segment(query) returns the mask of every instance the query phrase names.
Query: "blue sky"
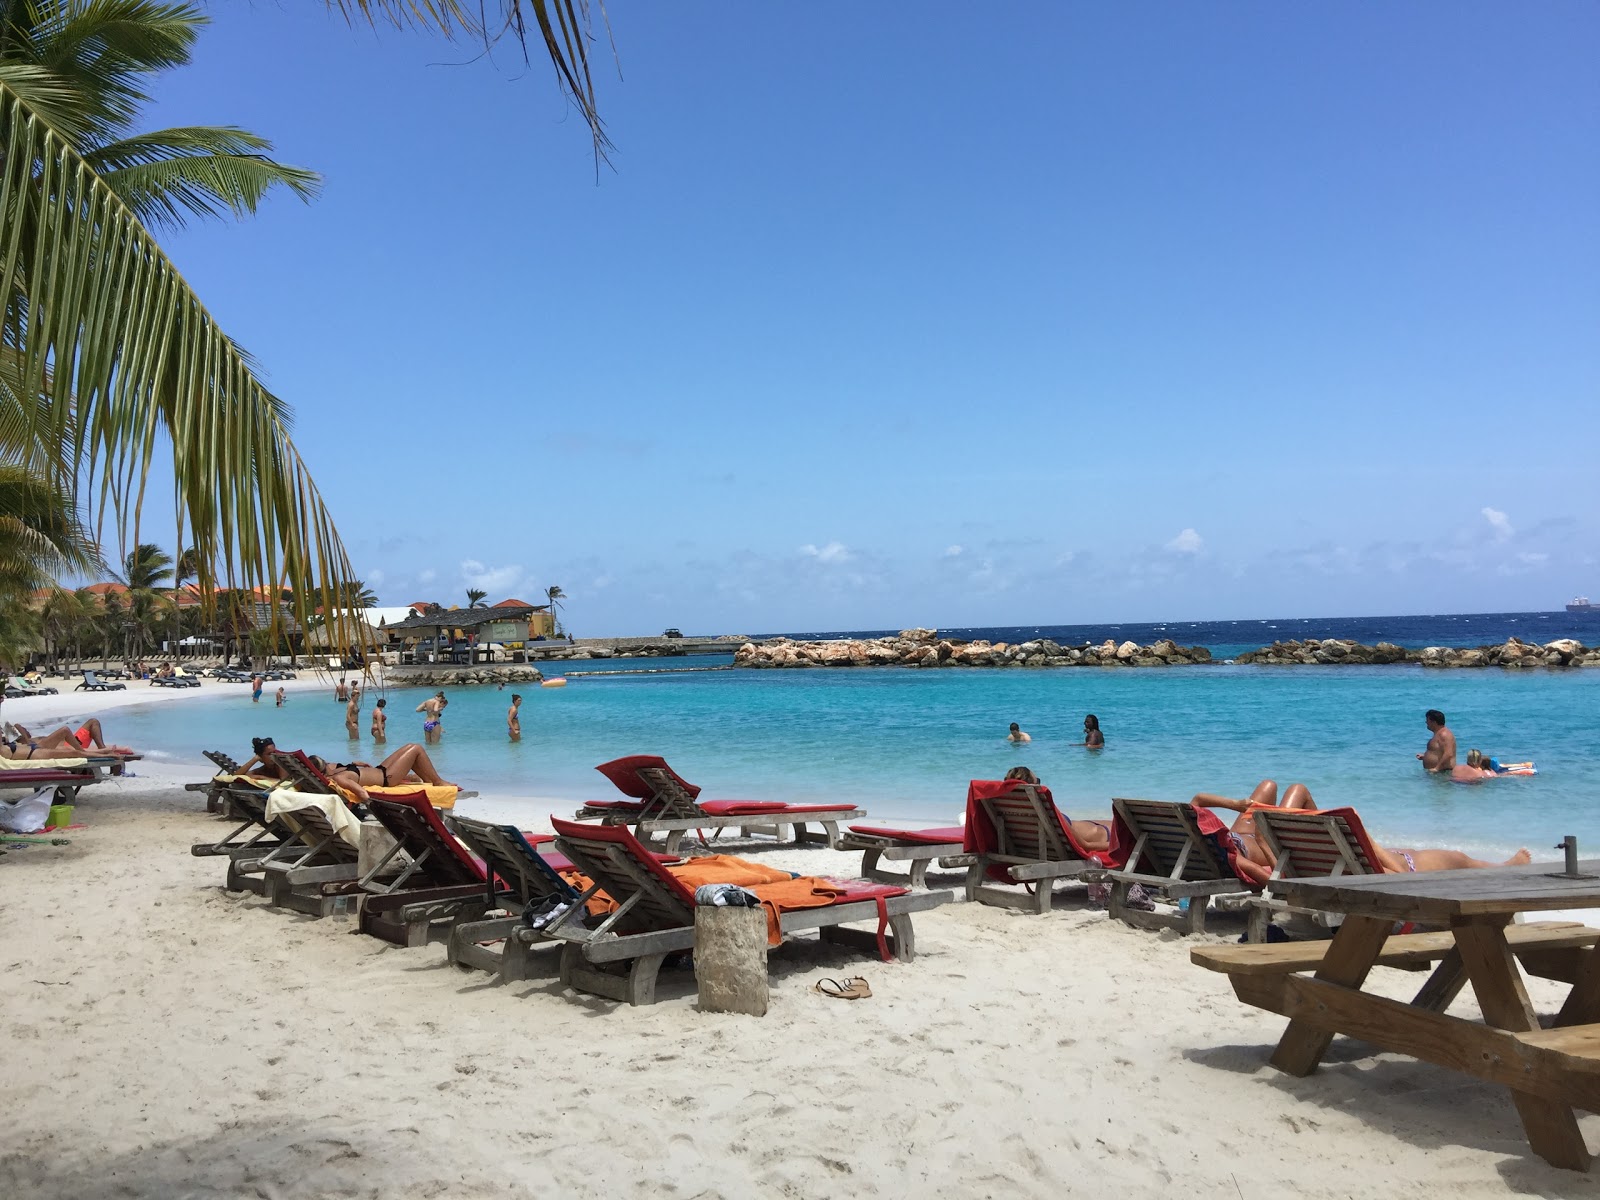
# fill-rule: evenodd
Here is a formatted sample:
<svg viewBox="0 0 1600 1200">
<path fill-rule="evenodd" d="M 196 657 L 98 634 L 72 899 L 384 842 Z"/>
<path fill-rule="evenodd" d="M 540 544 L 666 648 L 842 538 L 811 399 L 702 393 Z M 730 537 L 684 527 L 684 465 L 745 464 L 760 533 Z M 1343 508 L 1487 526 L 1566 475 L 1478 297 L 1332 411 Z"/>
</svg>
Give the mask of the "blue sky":
<svg viewBox="0 0 1600 1200">
<path fill-rule="evenodd" d="M 1600 593 L 1600 406 L 1600 9 L 1592 4 L 1069 4 L 828 6 L 609 3 L 621 74 L 601 47 L 596 80 L 616 155 L 597 178 L 586 132 L 543 66 L 505 49 L 489 61 L 425 36 L 351 29 L 316 5 L 217 5 L 193 67 L 167 77 L 150 123 L 234 122 L 274 138 L 280 158 L 326 174 L 319 202 L 273 201 L 259 219 L 164 238 L 181 269 L 297 412 L 296 432 L 361 573 L 388 603 L 564 588 L 577 633 L 688 632 L 1551 609 L 1579 590 Z"/>
</svg>

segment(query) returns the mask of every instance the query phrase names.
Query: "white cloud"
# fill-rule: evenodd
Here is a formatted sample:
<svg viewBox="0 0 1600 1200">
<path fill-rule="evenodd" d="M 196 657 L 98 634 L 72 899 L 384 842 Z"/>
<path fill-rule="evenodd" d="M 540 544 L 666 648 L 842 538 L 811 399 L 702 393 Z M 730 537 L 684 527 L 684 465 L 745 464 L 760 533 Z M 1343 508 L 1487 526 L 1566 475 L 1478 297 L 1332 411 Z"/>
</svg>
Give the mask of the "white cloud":
<svg viewBox="0 0 1600 1200">
<path fill-rule="evenodd" d="M 438 576 L 437 572 L 431 568 L 426 568 L 418 574 L 418 582 L 422 585 L 427 585 L 431 584 L 437 580 Z"/>
<path fill-rule="evenodd" d="M 463 582 L 467 588 L 478 588 L 490 593 L 491 601 L 508 596 L 518 590 L 526 577 L 522 566 L 515 564 L 497 567 L 490 567 L 477 560 L 468 559 L 461 562 L 460 567 Z"/>
<path fill-rule="evenodd" d="M 832 541 L 821 547 L 810 544 L 803 545 L 799 549 L 799 553 L 823 563 L 840 563 L 849 561 L 852 556 L 847 548 L 841 543 L 837 541 Z"/>
<path fill-rule="evenodd" d="M 1481 509 L 1481 513 L 1494 532 L 1496 541 L 1505 542 L 1515 533 L 1506 513 L 1487 506 Z"/>
<path fill-rule="evenodd" d="M 1175 553 L 1193 555 L 1198 554 L 1204 549 L 1204 540 L 1194 528 L 1185 528 L 1171 540 L 1166 543 L 1166 549 Z"/>
<path fill-rule="evenodd" d="M 952 544 L 945 549 L 943 556 L 947 558 L 959 557 L 964 551 L 963 545 L 957 544 Z"/>
<path fill-rule="evenodd" d="M 386 579 L 386 575 L 381 569 L 373 568 L 366 573 L 364 580 L 368 585 L 374 588 L 381 587 L 384 583 Z"/>
<path fill-rule="evenodd" d="M 1543 566 L 1549 561 L 1549 554 L 1542 552 L 1524 552 L 1517 555 L 1519 561 L 1529 566 Z"/>
</svg>

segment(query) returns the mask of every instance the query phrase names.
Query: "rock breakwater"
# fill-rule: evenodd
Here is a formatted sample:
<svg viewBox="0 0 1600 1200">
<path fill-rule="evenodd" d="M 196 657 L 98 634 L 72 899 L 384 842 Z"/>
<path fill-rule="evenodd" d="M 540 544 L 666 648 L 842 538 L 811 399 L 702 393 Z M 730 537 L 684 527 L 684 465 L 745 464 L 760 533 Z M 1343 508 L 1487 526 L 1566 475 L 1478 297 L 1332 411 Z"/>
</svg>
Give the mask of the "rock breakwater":
<svg viewBox="0 0 1600 1200">
<path fill-rule="evenodd" d="M 545 675 L 536 668 L 519 665 L 483 665 L 474 667 L 458 667 L 388 668 L 385 673 L 385 684 L 389 687 L 448 687 L 508 683 L 540 683 Z"/>
<path fill-rule="evenodd" d="M 1600 649 L 1591 649 L 1573 639 L 1562 639 L 1543 644 L 1526 643 L 1514 637 L 1504 643 L 1471 648 L 1435 646 L 1412 650 L 1384 641 L 1371 646 L 1348 640 L 1316 639 L 1280 641 L 1262 649 L 1239 654 L 1234 662 L 1273 665 L 1352 665 L 1408 663 L 1437 668 L 1472 668 L 1595 667 L 1600 666 Z"/>
<path fill-rule="evenodd" d="M 1203 647 L 1183 647 L 1164 639 L 1143 647 L 1129 640 L 1119 644 L 1109 640 L 1098 645 L 1064 646 L 1046 638 L 1017 643 L 941 639 L 935 629 L 905 629 L 895 636 L 871 639 L 801 642 L 783 638 L 743 645 L 735 652 L 734 665 L 755 668 L 793 668 L 870 666 L 898 666 L 924 668 L 971 667 L 1156 667 L 1210 663 L 1212 654 Z"/>
</svg>

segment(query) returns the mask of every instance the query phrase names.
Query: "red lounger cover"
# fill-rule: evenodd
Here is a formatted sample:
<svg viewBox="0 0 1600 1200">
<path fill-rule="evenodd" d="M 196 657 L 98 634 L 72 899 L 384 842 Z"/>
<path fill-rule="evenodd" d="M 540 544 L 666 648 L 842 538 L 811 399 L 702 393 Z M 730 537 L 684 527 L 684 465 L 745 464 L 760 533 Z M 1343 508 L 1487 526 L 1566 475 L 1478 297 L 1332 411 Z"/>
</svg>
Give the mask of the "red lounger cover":
<svg viewBox="0 0 1600 1200">
<path fill-rule="evenodd" d="M 851 832 L 867 836 L 883 837 L 914 844 L 963 844 L 965 831 L 962 826 L 914 830 L 858 825 L 848 826 Z"/>
<path fill-rule="evenodd" d="M 653 768 L 665 771 L 697 802 L 702 789 L 683 779 L 658 755 L 632 755 L 600 764 L 595 768 L 610 780 L 624 794 L 639 801 L 647 801 L 653 798 L 655 790 L 638 774 L 639 768 Z M 739 800 L 718 800 L 699 803 L 706 815 L 717 816 L 761 815 L 766 814 L 853 811 L 855 804 L 798 805 L 774 801 Z M 591 802 L 591 807 L 631 807 L 622 801 Z"/>
</svg>

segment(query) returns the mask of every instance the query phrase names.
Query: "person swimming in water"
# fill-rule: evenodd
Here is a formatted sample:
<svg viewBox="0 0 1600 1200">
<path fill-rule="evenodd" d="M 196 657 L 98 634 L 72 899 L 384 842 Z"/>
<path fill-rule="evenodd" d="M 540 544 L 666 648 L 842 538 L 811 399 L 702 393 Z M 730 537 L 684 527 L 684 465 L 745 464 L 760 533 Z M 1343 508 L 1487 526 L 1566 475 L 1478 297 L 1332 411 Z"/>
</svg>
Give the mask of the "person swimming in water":
<svg viewBox="0 0 1600 1200">
<path fill-rule="evenodd" d="M 1198 807 L 1230 809 L 1241 814 L 1230 829 L 1241 870 L 1260 882 L 1267 882 L 1277 864 L 1276 858 L 1256 830 L 1253 811 L 1263 806 L 1312 811 L 1317 807 L 1308 788 L 1300 783 L 1291 784 L 1280 801 L 1276 781 L 1263 779 L 1246 800 L 1238 800 L 1210 793 L 1197 793 L 1191 802 Z M 1376 856 L 1386 872 L 1396 873 L 1522 865 L 1532 861 L 1529 852 L 1524 848 L 1502 863 L 1477 860 L 1461 851 L 1414 848 L 1389 848 L 1379 844 L 1369 831 L 1368 839 Z"/>
<path fill-rule="evenodd" d="M 1021 744 L 1031 742 L 1031 736 L 1021 730 L 1018 722 L 1012 722 L 1009 727 L 1007 738 L 1009 742 Z"/>
<path fill-rule="evenodd" d="M 1083 725 L 1085 737 L 1083 744 L 1086 748 L 1095 749 L 1104 748 L 1105 742 L 1097 716 L 1092 713 L 1085 716 Z"/>
</svg>

